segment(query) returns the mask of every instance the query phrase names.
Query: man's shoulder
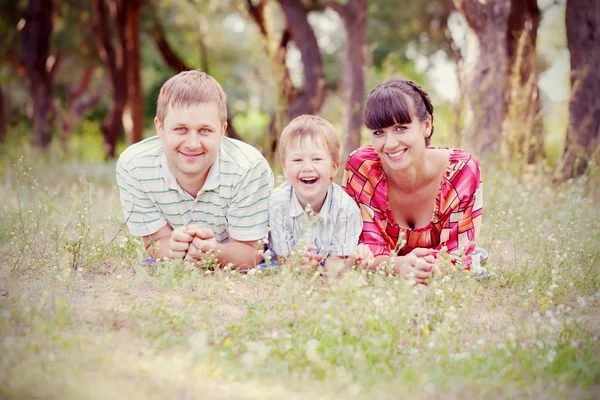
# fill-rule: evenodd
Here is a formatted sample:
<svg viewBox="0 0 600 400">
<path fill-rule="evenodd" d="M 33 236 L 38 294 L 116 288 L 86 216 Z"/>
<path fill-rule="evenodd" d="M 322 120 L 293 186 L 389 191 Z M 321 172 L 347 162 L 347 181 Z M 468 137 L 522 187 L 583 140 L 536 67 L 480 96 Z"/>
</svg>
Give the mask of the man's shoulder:
<svg viewBox="0 0 600 400">
<path fill-rule="evenodd" d="M 160 161 L 159 157 L 163 152 L 162 144 L 158 136 L 154 136 L 143 140 L 130 146 L 125 150 L 121 154 L 118 161 L 119 165 L 124 168 L 129 168 L 143 166 L 159 165 Z"/>
<path fill-rule="evenodd" d="M 254 147 L 248 144 L 238 140 L 224 137 L 221 146 L 220 159 L 224 166 L 234 168 L 246 169 L 251 168 L 258 164 L 268 165 L 267 161 L 259 151 Z"/>
</svg>

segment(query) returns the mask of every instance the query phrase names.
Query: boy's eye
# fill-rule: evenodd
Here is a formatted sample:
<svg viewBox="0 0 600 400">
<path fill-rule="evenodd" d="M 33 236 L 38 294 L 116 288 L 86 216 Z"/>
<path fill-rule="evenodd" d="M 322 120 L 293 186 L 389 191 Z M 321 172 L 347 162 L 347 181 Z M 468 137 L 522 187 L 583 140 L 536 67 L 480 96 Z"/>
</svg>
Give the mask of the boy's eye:
<svg viewBox="0 0 600 400">
<path fill-rule="evenodd" d="M 323 159 L 319 157 L 315 157 L 314 159 L 313 157 L 313 161 L 320 161 Z"/>
<path fill-rule="evenodd" d="M 302 162 L 302 159 L 301 159 L 296 158 L 291 161 L 293 162 Z"/>
</svg>

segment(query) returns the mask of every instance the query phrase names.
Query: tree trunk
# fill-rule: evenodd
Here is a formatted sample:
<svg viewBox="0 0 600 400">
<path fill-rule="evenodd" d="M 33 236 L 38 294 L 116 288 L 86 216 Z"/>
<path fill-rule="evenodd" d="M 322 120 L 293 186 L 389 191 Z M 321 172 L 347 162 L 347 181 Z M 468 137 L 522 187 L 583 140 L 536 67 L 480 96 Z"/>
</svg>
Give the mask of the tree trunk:
<svg viewBox="0 0 600 400">
<path fill-rule="evenodd" d="M 48 148 L 51 142 L 55 115 L 53 100 L 52 80 L 47 67 L 47 63 L 50 53 L 50 40 L 52 32 L 52 0 L 30 0 L 24 15 L 25 24 L 22 31 L 21 47 L 22 45 L 21 60 L 29 76 L 30 91 L 33 108 L 33 143 L 44 148 Z"/>
<path fill-rule="evenodd" d="M 99 40 L 99 52 L 100 56 L 107 66 L 111 83 L 111 88 L 113 96 L 113 100 L 111 104 L 107 115 L 104 120 L 101 128 L 104 136 L 104 144 L 105 154 L 111 158 L 115 156 L 116 144 L 121 132 L 123 112 L 127 98 L 127 89 L 125 75 L 126 54 L 122 45 L 125 41 L 125 19 L 123 13 L 121 1 L 113 1 L 111 5 L 112 17 L 116 26 L 118 38 L 115 42 L 116 46 L 113 46 L 112 37 L 106 7 L 104 0 L 93 0 L 95 29 Z"/>
<path fill-rule="evenodd" d="M 127 61 L 125 70 L 127 86 L 127 98 L 123 113 L 123 125 L 125 134 L 126 144 L 129 145 L 139 142 L 143 139 L 144 118 L 143 103 L 143 97 L 140 72 L 141 68 L 140 43 L 140 0 L 127 0 L 126 5 L 123 10 L 125 14 L 125 24 L 124 31 L 125 42 L 121 45 L 125 48 Z"/>
<path fill-rule="evenodd" d="M 94 74 L 95 68 L 91 67 L 85 67 L 83 71 L 81 80 L 78 86 L 68 90 L 68 95 L 66 103 L 66 107 L 61 113 L 62 124 L 61 137 L 61 141 L 63 149 L 67 150 L 75 127 L 81 120 L 85 114 L 99 103 L 105 92 L 108 83 L 106 79 L 99 83 L 94 90 L 90 90 L 90 85 Z"/>
<path fill-rule="evenodd" d="M 540 23 L 540 11 L 535 0 L 512 0 L 508 23 L 507 46 L 509 74 L 509 86 L 507 100 L 507 113 L 504 123 L 502 138 L 503 142 L 503 153 L 510 160 L 521 156 L 528 163 L 535 163 L 543 154 L 543 147 L 544 139 L 538 88 L 539 66 L 536 50 L 537 31 Z"/>
<path fill-rule="evenodd" d="M 317 114 L 320 110 L 324 101 L 325 93 L 325 82 L 322 59 L 316 38 L 313 30 L 308 21 L 307 12 L 299 0 L 278 0 L 281 6 L 293 39 L 301 54 L 303 67 L 304 79 L 304 86 L 302 91 L 298 97 L 289 107 L 287 111 L 287 116 L 290 120 L 299 115 L 306 114 Z"/>
<path fill-rule="evenodd" d="M 5 109 L 6 109 L 4 93 L 1 86 L 0 87 L 0 144 L 3 144 L 5 141 L 7 131 L 6 126 L 6 114 Z"/>
<path fill-rule="evenodd" d="M 343 149 L 341 163 L 344 164 L 350 152 L 361 146 L 361 130 L 363 123 L 363 104 L 365 88 L 365 63 L 366 29 L 367 0 L 349 0 L 345 6 L 338 3 L 327 3 L 332 8 L 340 15 L 344 23 L 346 38 L 344 50 L 344 59 L 342 89 L 345 104 L 343 122 Z"/>
<path fill-rule="evenodd" d="M 508 82 L 508 65 L 506 41 L 508 16 L 510 11 L 510 0 L 489 0 L 485 4 L 475 0 L 454 0 L 456 7 L 466 20 L 477 39 L 477 44 L 474 57 L 468 57 L 464 70 L 465 128 L 465 139 L 463 143 L 484 155 L 494 153 L 498 150 L 501 141 L 502 125 L 506 112 L 506 93 Z"/>
<path fill-rule="evenodd" d="M 567 42 L 570 53 L 571 71 L 571 97 L 569 107 L 569 117 L 562 170 L 562 174 L 565 179 L 585 173 L 590 160 L 594 155 L 598 156 L 598 149 L 600 145 L 600 96 L 600 50 L 600 3 L 596 0 L 568 0 L 566 10 L 566 20 Z"/>
</svg>

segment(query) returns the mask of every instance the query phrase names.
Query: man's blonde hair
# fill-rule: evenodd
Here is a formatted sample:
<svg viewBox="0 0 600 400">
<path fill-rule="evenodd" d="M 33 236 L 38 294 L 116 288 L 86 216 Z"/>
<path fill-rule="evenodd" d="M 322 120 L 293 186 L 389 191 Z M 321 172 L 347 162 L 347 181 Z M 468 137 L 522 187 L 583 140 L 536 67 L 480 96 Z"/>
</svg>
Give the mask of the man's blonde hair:
<svg viewBox="0 0 600 400">
<path fill-rule="evenodd" d="M 285 162 L 287 152 L 291 146 L 296 146 L 301 145 L 308 136 L 314 141 L 320 141 L 326 148 L 335 164 L 339 164 L 341 144 L 336 130 L 333 125 L 323 118 L 312 115 L 302 115 L 293 119 L 284 129 L 281 135 L 279 143 L 279 153 L 282 164 Z"/>
<path fill-rule="evenodd" d="M 169 106 L 174 108 L 181 107 L 187 107 L 193 105 L 215 101 L 218 106 L 221 122 L 225 124 L 227 117 L 226 96 L 221 86 L 216 80 L 206 73 L 196 70 L 188 70 L 180 73 L 170 78 L 161 88 L 158 99 L 156 116 L 160 122 L 164 122 Z"/>
</svg>

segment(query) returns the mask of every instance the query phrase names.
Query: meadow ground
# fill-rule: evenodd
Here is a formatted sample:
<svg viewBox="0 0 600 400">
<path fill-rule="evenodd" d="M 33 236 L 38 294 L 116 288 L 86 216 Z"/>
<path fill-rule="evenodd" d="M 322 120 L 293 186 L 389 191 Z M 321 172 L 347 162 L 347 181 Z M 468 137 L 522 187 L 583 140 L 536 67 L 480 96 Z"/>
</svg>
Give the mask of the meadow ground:
<svg viewBox="0 0 600 400">
<path fill-rule="evenodd" d="M 169 261 L 154 267 L 138 264 L 144 256 L 138 241 L 126 233 L 114 183 L 114 164 L 86 164 L 28 151 L 23 156 L 4 154 L 0 193 L 0 397 L 9 399 L 190 398 L 226 399 L 303 398 L 462 398 L 466 397 L 555 398 L 600 398 L 600 213 L 598 188 L 589 177 L 554 186 L 542 170 L 534 168 L 516 178 L 507 171 L 485 172 L 485 209 L 482 245 L 490 251 L 488 266 L 498 277 L 482 281 L 458 274 L 436 279 L 428 286 L 413 286 L 384 272 L 351 271 L 339 278 L 300 275 L 292 271 L 239 273 L 226 270 L 209 271 Z"/>
</svg>

